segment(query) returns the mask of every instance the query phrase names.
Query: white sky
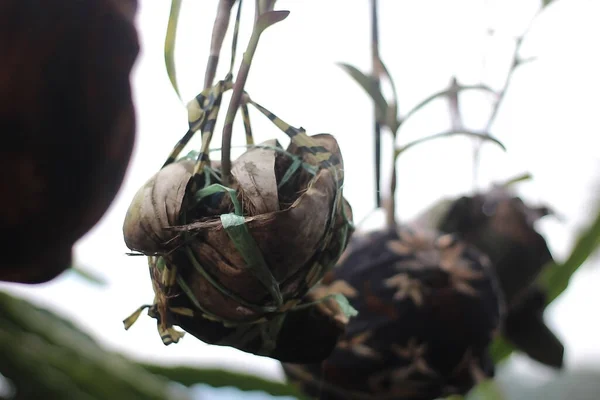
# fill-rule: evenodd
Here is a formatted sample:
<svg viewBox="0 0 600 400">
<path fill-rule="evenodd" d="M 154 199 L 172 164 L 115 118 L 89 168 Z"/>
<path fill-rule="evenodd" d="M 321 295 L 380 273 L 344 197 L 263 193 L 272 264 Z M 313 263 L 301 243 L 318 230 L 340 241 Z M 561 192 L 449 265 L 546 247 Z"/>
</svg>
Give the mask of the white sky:
<svg viewBox="0 0 600 400">
<path fill-rule="evenodd" d="M 479 182 L 484 188 L 492 179 L 505 179 L 529 170 L 536 179 L 519 187 L 527 200 L 548 202 L 565 219 L 562 223 L 550 218 L 540 224 L 556 257 L 561 260 L 571 247 L 575 231 L 585 223 L 592 208 L 595 179 L 600 176 L 599 133 L 600 58 L 598 50 L 600 2 L 593 0 L 558 0 L 537 20 L 523 49 L 523 56 L 538 56 L 538 60 L 519 68 L 493 131 L 508 146 L 508 154 L 491 145 L 484 145 Z M 140 0 L 138 23 L 142 49 L 132 77 L 138 120 L 138 136 L 134 155 L 120 193 L 101 222 L 75 245 L 76 262 L 109 281 L 107 287 L 94 287 L 69 274 L 36 288 L 2 283 L 0 288 L 19 294 L 73 319 L 107 346 L 133 356 L 157 362 L 226 367 L 276 378 L 282 377 L 278 362 L 224 347 L 209 346 L 188 335 L 178 344 L 164 347 L 156 330 L 155 321 L 144 314 L 127 333 L 120 322 L 140 305 L 151 302 L 153 295 L 144 257 L 127 257 L 120 227 L 133 193 L 161 166 L 167 154 L 187 128 L 187 113 L 170 86 L 163 62 L 163 46 L 170 0 Z M 345 158 L 346 194 L 359 221 L 374 208 L 372 168 L 372 105 L 360 88 L 334 63 L 347 62 L 367 72 L 370 67 L 368 1 L 323 0 L 319 1 L 279 0 L 276 8 L 292 10 L 288 19 L 267 31 L 260 43 L 247 86 L 252 97 L 291 124 L 304 127 L 310 133 L 326 132 L 336 134 Z M 511 56 L 514 35 L 519 34 L 535 11 L 538 1 L 445 0 L 380 0 L 381 55 L 396 80 L 402 113 L 433 92 L 444 88 L 454 73 L 462 83 L 478 83 L 482 77 L 497 87 Z M 399 162 L 398 203 L 400 218 L 407 220 L 441 197 L 460 195 L 472 189 L 471 141 L 458 137 L 422 145 L 406 153 Z M 597 317 L 599 269 L 590 262 L 573 280 L 569 290 L 550 309 L 546 317 L 566 345 L 568 367 L 600 360 L 600 321 Z M 184 99 L 191 99 L 201 88 L 217 1 L 185 0 L 182 7 L 176 50 L 177 72 Z M 421 112 L 402 128 L 401 143 L 449 128 L 445 102 L 439 101 Z M 485 120 L 491 102 L 483 95 L 464 96 L 464 115 L 471 128 L 480 128 Z M 252 114 L 255 137 L 260 141 L 276 137 L 286 144 L 285 136 L 257 113 Z M 239 50 L 245 46 L 249 33 L 253 1 L 245 0 Z M 224 76 L 229 62 L 227 38 L 219 77 Z M 498 37 L 485 39 L 488 24 L 500 28 Z M 243 134 L 238 124 L 233 144 L 243 144 Z M 485 72 L 481 69 L 484 50 L 490 54 Z M 220 147 L 220 135 L 216 135 L 212 147 Z M 375 216 L 370 225 L 379 223 Z"/>
</svg>

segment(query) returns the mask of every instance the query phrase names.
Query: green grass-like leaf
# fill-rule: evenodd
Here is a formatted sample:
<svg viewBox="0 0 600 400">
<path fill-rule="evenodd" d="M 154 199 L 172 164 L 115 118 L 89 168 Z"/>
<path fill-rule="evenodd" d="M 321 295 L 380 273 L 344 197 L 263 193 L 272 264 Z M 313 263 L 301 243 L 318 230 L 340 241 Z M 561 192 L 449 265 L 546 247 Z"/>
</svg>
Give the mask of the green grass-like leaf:
<svg viewBox="0 0 600 400">
<path fill-rule="evenodd" d="M 361 86 L 374 102 L 376 106 L 379 121 L 383 122 L 386 120 L 386 116 L 388 112 L 388 104 L 381 92 L 378 88 L 375 81 L 372 77 L 368 76 L 353 66 L 345 63 L 339 63 L 338 65 L 343 69 Z"/>
<path fill-rule="evenodd" d="M 505 146 L 496 138 L 484 132 L 479 132 L 464 130 L 451 130 L 449 131 L 443 132 L 418 139 L 411 142 L 396 149 L 395 153 L 395 157 L 397 157 L 404 152 L 410 148 L 422 143 L 436 139 L 454 136 L 457 135 L 463 135 L 478 138 L 483 140 L 490 141 L 496 144 L 502 148 L 502 150 L 506 151 Z"/>
<path fill-rule="evenodd" d="M 547 291 L 547 298 L 548 304 L 555 299 L 567 288 L 571 277 L 577 270 L 600 246 L 600 201 L 599 201 L 595 218 L 591 224 L 579 234 L 575 244 L 571 253 L 564 263 L 557 263 L 547 267 L 540 277 L 539 281 Z"/>
<path fill-rule="evenodd" d="M 506 359 L 516 348 L 502 336 L 498 336 L 492 343 L 490 347 L 490 353 L 495 364 L 497 364 Z"/>
<path fill-rule="evenodd" d="M 245 391 L 261 391 L 269 394 L 273 396 L 294 396 L 301 400 L 306 399 L 296 387 L 288 384 L 272 381 L 248 374 L 233 372 L 221 369 L 202 369 L 183 366 L 167 367 L 158 365 L 146 364 L 139 364 L 145 369 L 150 372 L 181 384 L 188 387 L 198 384 L 206 384 L 215 388 L 224 387 L 235 387 L 240 390 Z"/>
<path fill-rule="evenodd" d="M 178 86 L 175 67 L 174 54 L 177 28 L 181 5 L 181 0 L 172 0 L 165 41 L 164 50 L 164 55 L 167 72 L 170 81 L 178 97 L 182 99 Z"/>
<path fill-rule="evenodd" d="M 403 121 L 405 121 L 427 105 L 434 100 L 441 97 L 446 97 L 454 93 L 451 89 L 445 89 L 429 96 L 416 105 L 406 113 L 403 117 Z M 456 89 L 458 93 L 468 90 L 478 90 L 491 93 L 497 95 L 497 94 L 493 89 L 486 85 L 466 85 L 464 86 L 460 86 Z"/>
<path fill-rule="evenodd" d="M 169 395 L 168 380 L 151 374 L 126 358 L 103 348 L 90 337 L 70 322 L 47 310 L 35 306 L 24 300 L 0 292 L 0 373 L 9 379 L 17 389 L 17 398 L 29 398 L 126 399 L 174 399 Z"/>
<path fill-rule="evenodd" d="M 107 281 L 101 277 L 77 265 L 72 265 L 67 271 L 82 279 L 88 283 L 98 286 L 105 286 L 107 283 Z"/>
<path fill-rule="evenodd" d="M 496 382 L 492 379 L 487 379 L 476 386 L 466 397 L 467 400 L 506 400 L 506 397 Z"/>
</svg>

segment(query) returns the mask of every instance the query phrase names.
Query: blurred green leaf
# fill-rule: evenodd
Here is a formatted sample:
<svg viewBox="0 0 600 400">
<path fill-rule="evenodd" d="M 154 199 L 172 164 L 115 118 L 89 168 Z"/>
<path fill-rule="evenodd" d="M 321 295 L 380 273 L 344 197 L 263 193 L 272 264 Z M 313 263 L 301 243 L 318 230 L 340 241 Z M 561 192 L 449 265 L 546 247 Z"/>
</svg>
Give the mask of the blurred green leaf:
<svg viewBox="0 0 600 400">
<path fill-rule="evenodd" d="M 498 145 L 506 152 L 506 148 L 499 140 L 492 136 L 483 132 L 479 132 L 464 130 L 452 130 L 428 136 L 412 141 L 407 144 L 397 148 L 395 152 L 395 157 L 397 157 L 404 152 L 410 148 L 414 146 L 431 140 L 459 135 L 463 135 L 467 136 L 476 137 L 483 140 L 490 141 Z"/>
<path fill-rule="evenodd" d="M 542 273 L 539 279 L 540 284 L 547 290 L 547 302 L 550 303 L 560 295 L 568 286 L 571 277 L 577 270 L 600 246 L 600 201 L 594 219 L 590 225 L 579 234 L 575 244 L 571 253 L 565 262 L 561 264 L 557 263 L 550 266 Z"/>
<path fill-rule="evenodd" d="M 506 398 L 500 387 L 498 385 L 493 379 L 486 379 L 480 383 L 474 388 L 471 391 L 466 397 L 467 400 L 505 400 Z"/>
<path fill-rule="evenodd" d="M 428 104 L 434 100 L 440 97 L 447 97 L 454 94 L 454 89 L 445 89 L 429 96 L 412 108 L 408 113 L 403 116 L 403 121 L 405 121 Z M 479 90 L 498 95 L 493 89 L 486 85 L 468 85 L 464 86 L 460 85 L 456 90 L 457 93 L 468 90 Z"/>
<path fill-rule="evenodd" d="M 103 278 L 81 267 L 82 266 L 72 265 L 67 271 L 71 273 L 89 283 L 99 286 L 104 286 L 108 283 Z"/>
<path fill-rule="evenodd" d="M 168 387 L 169 382 L 163 378 L 152 374 L 121 356 L 102 348 L 88 335 L 83 332 L 70 322 L 48 311 L 35 306 L 24 300 L 0 292 L 0 373 L 11 381 L 17 391 L 17 398 L 130 399 L 166 399 L 183 398 Z"/>
<path fill-rule="evenodd" d="M 213 387 L 229 387 L 233 386 L 242 391 L 261 391 L 269 394 L 272 396 L 294 396 L 301 400 L 306 399 L 296 387 L 289 384 L 266 380 L 256 376 L 219 369 L 204 369 L 182 366 L 169 367 L 149 364 L 139 364 L 145 369 L 150 372 L 181 384 L 188 387 L 198 384 L 206 384 Z"/>
<path fill-rule="evenodd" d="M 256 23 L 257 30 L 262 32 L 269 27 L 277 23 L 282 21 L 288 17 L 290 12 L 286 10 L 279 10 L 275 11 L 269 11 L 261 14 Z"/>
<path fill-rule="evenodd" d="M 494 360 L 495 365 L 507 358 L 515 349 L 513 345 L 509 342 L 501 335 L 496 337 L 492 343 L 490 347 L 490 353 L 493 360 Z"/>
<path fill-rule="evenodd" d="M 523 173 L 507 180 L 499 185 L 506 188 L 522 182 L 531 180 L 534 177 L 529 173 Z"/>
<path fill-rule="evenodd" d="M 398 117 L 398 96 L 395 84 L 391 75 L 385 64 L 380 58 L 379 62 L 384 75 L 388 81 L 391 87 L 392 91 L 392 104 L 389 105 L 386 111 L 385 118 L 385 122 L 388 127 L 391 131 L 394 136 L 395 136 L 400 126 L 401 122 Z"/>
<path fill-rule="evenodd" d="M 542 7 L 546 7 L 547 6 L 555 0 L 542 0 Z"/>
<path fill-rule="evenodd" d="M 337 64 L 344 69 L 365 91 L 369 95 L 376 105 L 379 121 L 386 123 L 388 111 L 388 104 L 377 85 L 375 80 L 371 77 L 366 75 L 356 68 L 348 64 L 342 63 Z"/>
<path fill-rule="evenodd" d="M 181 0 L 172 0 L 166 35 L 165 39 L 164 52 L 165 62 L 168 75 L 171 83 L 177 95 L 181 100 L 182 98 L 178 87 L 175 67 L 174 54 L 177 28 L 181 5 Z"/>
</svg>

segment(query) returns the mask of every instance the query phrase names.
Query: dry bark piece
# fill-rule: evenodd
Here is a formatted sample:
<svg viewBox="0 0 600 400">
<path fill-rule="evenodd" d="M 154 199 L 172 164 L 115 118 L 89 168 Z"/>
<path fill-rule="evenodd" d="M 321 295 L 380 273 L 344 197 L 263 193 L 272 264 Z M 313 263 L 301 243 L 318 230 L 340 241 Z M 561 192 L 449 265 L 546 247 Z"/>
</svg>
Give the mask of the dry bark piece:
<svg viewBox="0 0 600 400">
<path fill-rule="evenodd" d="M 159 330 L 166 332 L 175 324 L 205 342 L 231 346 L 253 353 L 298 362 L 321 360 L 330 352 L 343 329 L 343 318 L 317 304 L 297 311 L 294 307 L 306 301 L 305 295 L 335 263 L 344 249 L 350 236 L 351 208 L 342 196 L 343 162 L 335 137 L 324 134 L 307 137 L 312 147 L 292 145 L 284 151 L 276 140 L 270 140 L 250 149 L 233 162 L 234 190 L 220 187 L 218 166 L 210 164 L 214 174 L 192 177 L 192 162 L 184 160 L 168 165 L 147 182 L 133 200 L 124 224 L 125 241 L 130 248 L 148 255 L 160 257 L 161 266 L 150 265 L 157 300 L 148 314 L 160 320 Z M 293 333 L 301 328 L 306 336 L 301 340 Z M 320 157 L 329 161 L 324 164 L 314 164 Z M 166 344 L 176 341 L 168 337 Z"/>
<path fill-rule="evenodd" d="M 231 172 L 237 183 L 244 202 L 244 206 L 251 215 L 262 214 L 279 210 L 279 203 L 276 174 L 275 171 L 275 162 L 277 155 L 275 151 L 259 147 L 247 151 L 234 162 Z M 271 140 L 262 144 L 273 147 L 277 146 L 277 140 Z"/>
<path fill-rule="evenodd" d="M 0 248 L 5 255 L 0 266 L 0 280 L 28 283 L 40 283 L 54 278 L 71 265 L 71 246 L 97 222 L 109 206 L 121 185 L 133 146 L 135 130 L 135 117 L 130 88 L 130 72 L 139 50 L 136 30 L 131 19 L 137 3 L 130 0 L 119 3 L 112 0 L 71 1 L 7 0 L 0 3 L 0 125 L 0 132 L 7 138 L 0 157 L 3 177 L 0 183 L 0 227 L 11 234 L 3 240 Z"/>
<path fill-rule="evenodd" d="M 283 367 L 289 379 L 299 385 L 305 394 L 327 400 L 350 399 L 431 399 L 466 392 L 476 383 L 474 376 L 492 376 L 495 368 L 488 354 L 488 347 L 501 321 L 503 301 L 487 256 L 450 235 L 419 232 L 402 225 L 397 231 L 388 230 L 371 232 L 360 236 L 355 234 L 339 263 L 311 293 L 338 291 L 346 294 L 351 304 L 358 312 L 358 316 L 349 320 L 345 333 L 330 356 L 321 363 L 303 365 L 284 363 Z"/>
</svg>

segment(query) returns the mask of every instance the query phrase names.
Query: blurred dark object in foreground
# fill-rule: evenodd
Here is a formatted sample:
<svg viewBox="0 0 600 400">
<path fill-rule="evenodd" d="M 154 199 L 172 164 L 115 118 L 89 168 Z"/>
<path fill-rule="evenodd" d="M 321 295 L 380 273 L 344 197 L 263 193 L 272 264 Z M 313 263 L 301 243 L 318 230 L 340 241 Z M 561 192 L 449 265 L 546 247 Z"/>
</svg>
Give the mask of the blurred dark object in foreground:
<svg viewBox="0 0 600 400">
<path fill-rule="evenodd" d="M 291 381 L 299 384 L 306 394 L 328 400 L 349 399 L 432 399 L 453 394 L 465 393 L 482 378 L 493 376 L 494 366 L 487 350 L 500 323 L 503 303 L 489 260 L 486 256 L 450 235 L 425 234 L 403 227 L 397 230 L 376 231 L 360 236 L 356 233 L 337 267 L 328 274 L 317 291 L 322 290 L 323 294 L 341 292 L 359 312 L 358 316 L 350 319 L 345 334 L 330 357 L 321 364 L 283 364 L 285 372 Z"/>
<path fill-rule="evenodd" d="M 507 304 L 507 315 L 502 331 L 507 340 L 534 359 L 544 364 L 555 367 L 561 367 L 563 362 L 564 347 L 542 320 L 546 302 L 546 293 L 534 283 L 544 267 L 554 260 L 544 238 L 535 230 L 534 223 L 551 212 L 545 207 L 533 207 L 526 204 L 506 187 L 501 185 L 495 185 L 491 190 L 468 197 L 461 197 L 452 203 L 447 213 L 441 217 L 437 227 L 440 231 L 457 234 L 465 241 L 472 244 L 489 256 L 494 267 Z"/>
<path fill-rule="evenodd" d="M 137 1 L 97 0 L 78 1 L 7 0 L 0 2 L 0 130 L 3 142 L 0 159 L 2 178 L 0 182 L 0 226 L 7 234 L 1 245 L 0 280 L 25 283 L 41 283 L 52 279 L 71 265 L 71 246 L 84 234 L 97 223 L 111 203 L 121 185 L 131 154 L 135 133 L 135 118 L 130 85 L 130 72 L 140 49 L 133 21 Z"/>
</svg>

